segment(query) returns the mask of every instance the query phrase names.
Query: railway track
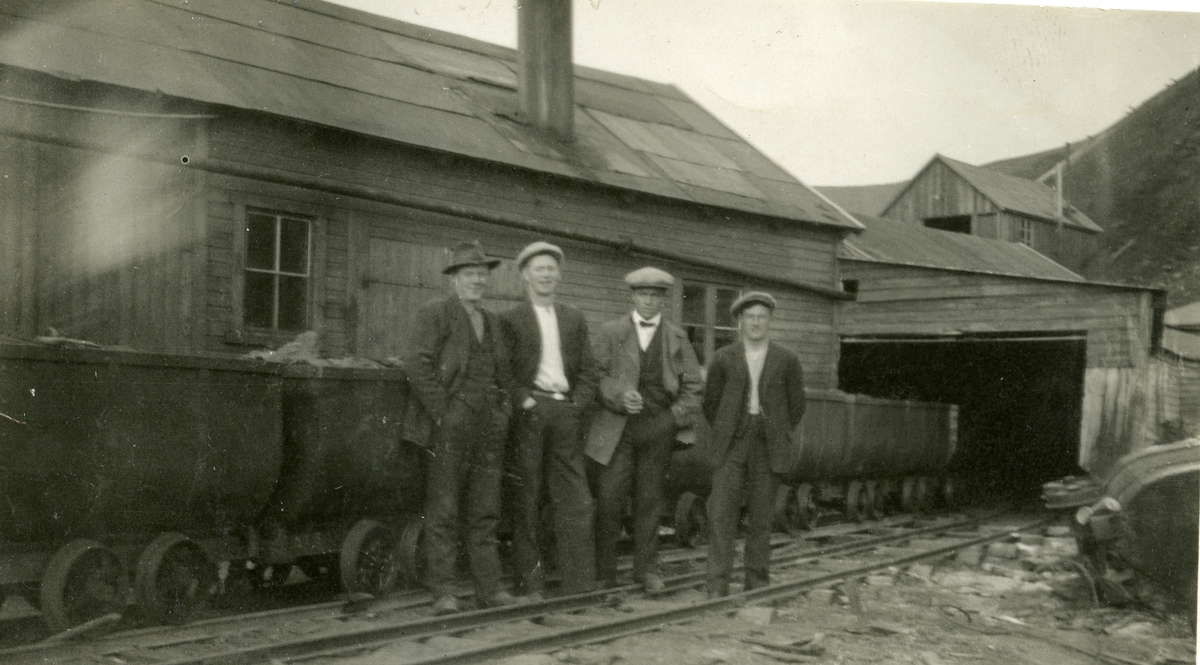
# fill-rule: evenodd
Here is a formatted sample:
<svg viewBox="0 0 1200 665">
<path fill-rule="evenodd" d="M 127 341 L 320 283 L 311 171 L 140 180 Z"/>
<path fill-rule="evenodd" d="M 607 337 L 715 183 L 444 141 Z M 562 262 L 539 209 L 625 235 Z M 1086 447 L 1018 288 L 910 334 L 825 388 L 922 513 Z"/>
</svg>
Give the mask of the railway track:
<svg viewBox="0 0 1200 665">
<path fill-rule="evenodd" d="M 1004 537 L 1013 530 L 970 531 L 979 521 L 947 518 L 929 521 L 900 517 L 871 523 L 833 525 L 808 532 L 802 541 L 780 536 L 773 551 L 772 570 L 780 571 L 818 562 L 827 570 L 720 599 L 686 603 L 670 602 L 671 597 L 686 589 L 702 586 L 705 573 L 693 569 L 707 554 L 702 550 L 664 552 L 664 568 L 685 569 L 666 578 L 667 590 L 648 598 L 635 585 L 550 599 L 540 603 L 475 611 L 443 617 L 429 617 L 427 594 L 410 591 L 379 600 L 341 601 L 209 620 L 178 627 L 160 627 L 131 631 L 85 642 L 44 646 L 33 645 L 0 652 L 0 660 L 15 663 L 60 663 L 135 662 L 162 665 L 238 665 L 256 663 L 333 661 L 357 653 L 380 649 L 401 650 L 387 662 L 442 663 L 483 662 L 515 653 L 556 649 L 647 630 L 749 602 L 767 602 L 888 567 L 942 555 L 973 544 Z M 426 641 L 439 636 L 471 635 L 490 632 L 501 638 L 455 652 L 430 654 Z M 879 548 L 927 537 L 932 545 L 900 550 L 899 555 L 862 563 L 857 559 Z M 631 611 L 629 606 L 613 609 L 623 598 L 642 598 L 652 607 Z M 539 622 L 567 627 L 551 628 L 530 623 Z"/>
</svg>

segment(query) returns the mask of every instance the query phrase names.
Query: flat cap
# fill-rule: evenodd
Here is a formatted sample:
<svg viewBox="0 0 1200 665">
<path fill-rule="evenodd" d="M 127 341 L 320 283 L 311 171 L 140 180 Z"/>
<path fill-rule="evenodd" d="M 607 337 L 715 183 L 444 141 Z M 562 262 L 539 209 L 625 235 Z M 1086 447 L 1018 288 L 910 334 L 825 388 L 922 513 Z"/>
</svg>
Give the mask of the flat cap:
<svg viewBox="0 0 1200 665">
<path fill-rule="evenodd" d="M 624 280 L 630 289 L 659 289 L 666 290 L 671 288 L 674 284 L 674 277 L 663 270 L 653 267 L 644 267 L 633 271 L 626 275 Z"/>
<path fill-rule="evenodd" d="M 530 244 L 521 250 L 516 259 L 516 265 L 519 270 L 523 268 L 527 262 L 536 256 L 544 254 L 551 255 L 561 264 L 564 259 L 564 254 L 560 247 L 545 241 L 537 241 Z"/>
<path fill-rule="evenodd" d="M 752 291 L 744 294 L 737 298 L 731 306 L 730 311 L 733 316 L 737 317 L 743 309 L 752 305 L 761 304 L 774 311 L 777 305 L 776 299 L 768 293 L 760 291 Z"/>
</svg>

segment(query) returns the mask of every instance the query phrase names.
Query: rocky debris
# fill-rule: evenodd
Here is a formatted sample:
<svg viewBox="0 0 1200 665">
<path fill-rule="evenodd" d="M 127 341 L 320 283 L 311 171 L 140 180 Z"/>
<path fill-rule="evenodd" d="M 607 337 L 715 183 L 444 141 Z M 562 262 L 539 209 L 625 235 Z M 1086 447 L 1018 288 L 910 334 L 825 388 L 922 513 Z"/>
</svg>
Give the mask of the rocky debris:
<svg viewBox="0 0 1200 665">
<path fill-rule="evenodd" d="M 520 654 L 522 655 L 513 656 L 497 661 L 497 665 L 559 665 L 560 661 L 552 656 L 544 654 Z"/>
<path fill-rule="evenodd" d="M 771 607 L 761 606 L 747 606 L 738 610 L 735 615 L 738 620 L 765 626 L 771 623 L 775 614 L 775 609 Z"/>
<path fill-rule="evenodd" d="M 378 369 L 399 364 L 399 361 L 382 363 L 366 358 L 359 357 L 325 358 L 320 357 L 320 343 L 319 334 L 315 331 L 306 331 L 274 350 L 262 349 L 251 351 L 243 355 L 244 358 L 255 359 L 265 362 L 274 362 L 291 364 L 300 363 L 322 367 Z"/>
<path fill-rule="evenodd" d="M 832 603 L 835 593 L 832 589 L 823 588 L 809 590 L 805 595 L 808 601 L 816 605 L 828 605 Z"/>
</svg>

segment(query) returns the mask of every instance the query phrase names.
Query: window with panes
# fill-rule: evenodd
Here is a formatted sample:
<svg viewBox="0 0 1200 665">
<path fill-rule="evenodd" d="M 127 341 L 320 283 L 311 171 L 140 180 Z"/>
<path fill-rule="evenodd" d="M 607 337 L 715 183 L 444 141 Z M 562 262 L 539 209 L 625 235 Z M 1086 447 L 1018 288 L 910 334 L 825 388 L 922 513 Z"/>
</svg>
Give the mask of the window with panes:
<svg viewBox="0 0 1200 665">
<path fill-rule="evenodd" d="M 1034 243 L 1034 221 L 1026 219 L 1018 219 L 1014 235 L 1014 240 L 1019 243 L 1027 246 L 1032 247 Z"/>
<path fill-rule="evenodd" d="M 682 303 L 681 322 L 701 364 L 706 365 L 716 350 L 735 341 L 737 337 L 737 322 L 728 310 L 741 293 L 739 287 L 690 282 L 685 282 L 682 289 Z"/>
<path fill-rule="evenodd" d="M 302 330 L 307 328 L 311 245 L 311 221 L 305 218 L 264 210 L 246 209 L 246 254 L 243 305 L 244 322 L 246 326 L 274 330 Z"/>
</svg>

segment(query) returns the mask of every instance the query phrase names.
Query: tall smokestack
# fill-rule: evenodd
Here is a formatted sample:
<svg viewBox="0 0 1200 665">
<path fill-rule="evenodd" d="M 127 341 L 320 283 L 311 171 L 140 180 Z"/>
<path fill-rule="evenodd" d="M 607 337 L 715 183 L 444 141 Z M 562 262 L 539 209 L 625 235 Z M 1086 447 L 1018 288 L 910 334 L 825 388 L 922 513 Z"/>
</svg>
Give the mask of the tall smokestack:
<svg viewBox="0 0 1200 665">
<path fill-rule="evenodd" d="M 571 140 L 573 135 L 574 96 L 573 91 L 574 76 L 572 50 L 572 12 L 570 0 L 519 0 L 518 14 L 519 92 L 521 112 L 532 126 L 546 131 L 563 140 Z"/>
</svg>

